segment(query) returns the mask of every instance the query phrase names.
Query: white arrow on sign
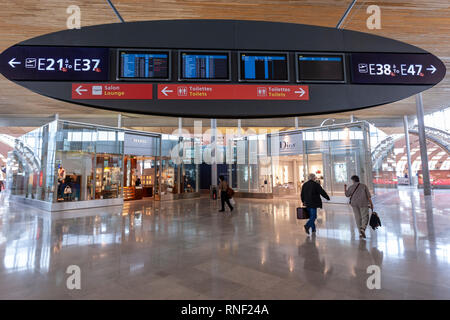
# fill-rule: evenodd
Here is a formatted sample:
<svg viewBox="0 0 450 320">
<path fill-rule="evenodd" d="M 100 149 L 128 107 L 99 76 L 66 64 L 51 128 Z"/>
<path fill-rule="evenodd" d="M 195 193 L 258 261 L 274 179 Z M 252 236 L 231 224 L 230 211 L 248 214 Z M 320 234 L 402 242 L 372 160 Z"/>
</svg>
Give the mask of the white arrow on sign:
<svg viewBox="0 0 450 320">
<path fill-rule="evenodd" d="M 300 87 L 298 91 L 295 91 L 295 93 L 298 93 L 301 98 L 306 92 L 304 91 L 306 90 L 304 90 L 301 88 Z"/>
<path fill-rule="evenodd" d="M 168 96 L 167 92 L 168 93 L 174 92 L 172 91 L 174 90 L 169 90 L 167 86 L 165 87 L 160 91 L 166 96 Z"/>
<path fill-rule="evenodd" d="M 15 68 L 16 63 L 17 64 L 21 64 L 21 62 L 17 61 L 15 61 L 16 58 L 15 57 L 13 58 L 8 62 L 11 67 L 14 68 Z"/>
<path fill-rule="evenodd" d="M 431 65 L 430 68 L 425 69 L 431 71 L 431 74 L 434 74 L 437 69 L 434 65 Z"/>
<path fill-rule="evenodd" d="M 80 95 L 82 95 L 82 91 L 83 92 L 89 91 L 86 89 L 82 89 L 82 85 L 80 85 L 75 91 Z"/>
</svg>

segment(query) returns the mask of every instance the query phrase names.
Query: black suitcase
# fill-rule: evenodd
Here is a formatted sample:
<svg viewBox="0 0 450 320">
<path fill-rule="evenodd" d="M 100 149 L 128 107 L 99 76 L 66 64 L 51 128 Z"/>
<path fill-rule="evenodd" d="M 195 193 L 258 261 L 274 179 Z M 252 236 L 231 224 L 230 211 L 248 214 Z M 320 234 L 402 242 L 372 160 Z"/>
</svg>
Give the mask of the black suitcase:
<svg viewBox="0 0 450 320">
<path fill-rule="evenodd" d="M 307 207 L 298 207 L 297 210 L 297 219 L 309 219 L 309 213 L 307 209 L 305 208 Z"/>
</svg>

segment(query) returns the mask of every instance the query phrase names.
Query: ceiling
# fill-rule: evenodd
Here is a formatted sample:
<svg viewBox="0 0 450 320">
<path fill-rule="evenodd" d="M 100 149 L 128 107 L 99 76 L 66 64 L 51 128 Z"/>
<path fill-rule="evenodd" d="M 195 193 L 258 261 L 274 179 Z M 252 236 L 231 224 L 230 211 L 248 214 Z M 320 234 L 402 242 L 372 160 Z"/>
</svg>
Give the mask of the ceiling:
<svg viewBox="0 0 450 320">
<path fill-rule="evenodd" d="M 259 20 L 310 24 L 322 26 L 335 27 L 351 0 L 290 0 L 138 0 L 112 0 L 125 21 L 172 19 L 226 19 Z M 358 1 L 343 25 L 344 28 L 388 37 L 418 46 L 438 56 L 449 68 L 450 64 L 450 2 L 446 0 L 392 0 L 390 1 Z M 66 29 L 67 7 L 75 4 L 81 8 L 81 26 L 119 22 L 106 0 L 24 0 L 18 1 L 0 0 L 0 51 L 24 40 L 44 34 Z M 57 112 L 60 118 L 108 125 L 116 125 L 117 113 L 103 110 L 85 107 L 59 101 L 36 94 L 7 80 L 0 75 L 0 133 L 21 133 L 49 121 Z M 401 131 L 403 115 L 415 115 L 415 97 L 391 104 L 352 112 L 356 118 L 368 120 L 390 133 Z M 123 126 L 160 132 L 170 132 L 178 126 L 178 119 L 171 118 L 124 114 Z M 450 73 L 439 85 L 423 93 L 425 113 L 436 111 L 449 106 L 450 94 Z M 285 129 L 294 127 L 294 118 L 242 120 L 242 127 L 277 127 Z M 368 30 L 366 26 L 367 7 L 372 4 L 380 5 L 382 30 Z M 319 125 L 325 118 L 350 119 L 350 112 L 323 116 L 303 117 L 299 119 L 299 127 Z M 237 125 L 237 120 L 218 120 L 218 126 L 232 127 Z M 183 126 L 189 126 L 193 124 L 194 119 L 184 119 Z M 209 120 L 203 120 L 203 126 L 209 126 Z"/>
</svg>

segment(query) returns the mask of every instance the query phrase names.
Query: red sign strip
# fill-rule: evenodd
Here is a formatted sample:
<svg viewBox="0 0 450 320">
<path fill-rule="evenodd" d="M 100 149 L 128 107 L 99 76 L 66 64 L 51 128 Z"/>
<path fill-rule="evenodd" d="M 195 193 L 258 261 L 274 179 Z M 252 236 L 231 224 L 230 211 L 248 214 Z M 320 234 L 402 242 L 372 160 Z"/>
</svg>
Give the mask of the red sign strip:
<svg viewBox="0 0 450 320">
<path fill-rule="evenodd" d="M 147 100 L 153 98 L 153 84 L 130 84 L 114 83 L 110 84 L 94 83 L 72 83 L 72 99 L 82 100 L 87 99 L 98 99 L 102 100 L 107 99 L 140 99 Z"/>
<path fill-rule="evenodd" d="M 233 85 L 211 84 L 158 84 L 158 99 L 165 100 L 309 100 L 309 89 L 307 85 Z"/>
</svg>

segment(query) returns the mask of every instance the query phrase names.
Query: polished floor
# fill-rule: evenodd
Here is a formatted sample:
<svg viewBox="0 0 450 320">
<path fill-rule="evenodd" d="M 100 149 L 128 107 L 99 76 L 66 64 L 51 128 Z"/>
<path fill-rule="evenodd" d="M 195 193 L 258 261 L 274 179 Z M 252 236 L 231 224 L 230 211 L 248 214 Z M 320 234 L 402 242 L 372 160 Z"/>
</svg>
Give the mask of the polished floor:
<svg viewBox="0 0 450 320">
<path fill-rule="evenodd" d="M 367 240 L 359 240 L 350 207 L 342 204 L 328 204 L 319 212 L 317 236 L 308 238 L 302 227 L 304 222 L 295 220 L 295 207 L 299 204 L 293 200 L 250 200 L 238 199 L 235 212 L 218 213 L 218 202 L 206 198 L 157 203 L 139 201 L 119 207 L 51 214 L 9 202 L 4 193 L 0 195 L 0 299 L 450 299 L 450 190 L 435 191 L 432 197 L 424 197 L 419 191 L 406 188 L 397 190 L 379 190 L 375 203 L 376 209 L 380 214 L 383 226 L 375 232 L 369 230 Z M 69 290 L 65 284 L 69 275 L 65 272 L 69 265 L 78 265 L 81 271 L 81 290 Z M 381 289 L 367 289 L 367 268 L 370 264 L 381 267 Z"/>
</svg>

